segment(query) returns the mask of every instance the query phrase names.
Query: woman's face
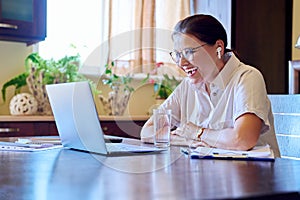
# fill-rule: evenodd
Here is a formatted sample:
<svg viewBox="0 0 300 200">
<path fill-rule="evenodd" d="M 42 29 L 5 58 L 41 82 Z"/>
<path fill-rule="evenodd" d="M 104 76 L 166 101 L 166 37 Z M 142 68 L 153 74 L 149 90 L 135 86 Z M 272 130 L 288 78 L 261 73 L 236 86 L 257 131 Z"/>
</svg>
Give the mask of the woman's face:
<svg viewBox="0 0 300 200">
<path fill-rule="evenodd" d="M 176 34 L 174 37 L 174 51 L 180 54 L 180 58 L 177 63 L 177 64 L 185 73 L 190 79 L 192 83 L 209 82 L 213 80 L 219 72 L 219 71 L 216 65 L 217 56 L 216 51 L 216 47 L 205 43 L 205 42 L 199 40 L 195 37 L 191 35 L 185 34 Z M 191 55 L 189 56 L 183 56 L 182 51 L 186 52 L 185 55 Z M 196 49 L 194 48 L 199 47 Z"/>
</svg>

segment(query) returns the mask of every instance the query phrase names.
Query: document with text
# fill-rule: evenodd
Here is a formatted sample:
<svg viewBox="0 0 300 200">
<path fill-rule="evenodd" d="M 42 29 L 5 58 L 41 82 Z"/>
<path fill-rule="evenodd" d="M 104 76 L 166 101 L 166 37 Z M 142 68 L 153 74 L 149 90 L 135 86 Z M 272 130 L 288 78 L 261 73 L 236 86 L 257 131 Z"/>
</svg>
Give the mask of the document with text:
<svg viewBox="0 0 300 200">
<path fill-rule="evenodd" d="M 262 160 L 271 161 L 275 159 L 274 154 L 272 150 L 269 145 L 264 145 L 266 146 L 257 146 L 252 149 L 248 151 L 229 150 L 216 148 L 202 147 L 198 147 L 190 152 L 190 155 L 192 159 L 226 159 L 233 160 L 231 159 L 244 160 Z"/>
</svg>

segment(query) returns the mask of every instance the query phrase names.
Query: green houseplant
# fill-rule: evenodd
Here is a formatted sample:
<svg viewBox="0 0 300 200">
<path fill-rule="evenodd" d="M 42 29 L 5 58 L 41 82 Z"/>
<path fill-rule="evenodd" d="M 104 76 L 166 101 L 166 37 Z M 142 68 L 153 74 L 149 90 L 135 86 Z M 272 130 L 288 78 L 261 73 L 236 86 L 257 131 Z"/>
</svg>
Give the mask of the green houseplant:
<svg viewBox="0 0 300 200">
<path fill-rule="evenodd" d="M 123 91 L 133 92 L 134 90 L 134 88 L 130 85 L 132 80 L 132 77 L 129 75 L 120 76 L 113 72 L 113 67 L 114 69 L 115 65 L 113 61 L 109 64 L 106 64 L 105 67 L 105 77 L 103 78 L 103 82 L 105 85 L 109 85 L 109 86 L 112 90 L 115 86 L 122 87 Z"/>
<path fill-rule="evenodd" d="M 131 94 L 134 90 L 134 89 L 131 85 L 132 77 L 129 75 L 117 75 L 114 71 L 115 64 L 113 61 L 109 64 L 105 64 L 105 73 L 103 77 L 102 76 L 102 81 L 104 85 L 108 85 L 110 87 L 112 91 L 108 93 L 108 98 L 106 98 L 101 94 L 100 93 L 99 98 L 102 103 L 104 107 L 105 112 L 109 115 L 119 116 L 124 114 L 126 108 Z"/>
<path fill-rule="evenodd" d="M 168 97 L 174 90 L 180 82 L 174 76 L 170 77 L 169 76 L 168 74 L 163 74 L 163 79 L 162 77 L 161 81 L 155 82 L 154 85 L 155 98 L 158 99 L 164 99 L 168 98 Z"/>
<path fill-rule="evenodd" d="M 157 74 L 157 72 L 158 68 L 162 67 L 164 64 L 163 62 L 160 62 L 156 63 L 156 68 L 151 72 L 147 74 L 146 78 L 142 80 L 142 83 L 144 83 L 148 82 L 153 84 L 154 94 L 155 99 L 158 99 L 163 100 L 168 98 L 168 97 L 174 90 L 181 81 L 176 79 L 174 76 L 174 75 L 170 77 L 168 74 L 164 73 L 161 77 L 155 78 L 151 77 L 150 73 L 151 74 Z"/>
<path fill-rule="evenodd" d="M 1 91 L 2 95 L 3 101 L 6 101 L 6 89 L 11 86 L 15 86 L 15 94 L 20 93 L 20 89 L 24 86 L 28 86 L 30 93 L 35 97 L 38 102 L 38 114 L 52 114 L 45 89 L 45 84 L 52 84 L 59 83 L 80 81 L 87 80 L 83 75 L 78 72 L 79 67 L 80 55 L 70 56 L 66 56 L 58 60 L 51 59 L 47 60 L 42 58 L 38 53 L 31 53 L 25 60 L 25 72 L 11 79 L 4 84 Z"/>
</svg>

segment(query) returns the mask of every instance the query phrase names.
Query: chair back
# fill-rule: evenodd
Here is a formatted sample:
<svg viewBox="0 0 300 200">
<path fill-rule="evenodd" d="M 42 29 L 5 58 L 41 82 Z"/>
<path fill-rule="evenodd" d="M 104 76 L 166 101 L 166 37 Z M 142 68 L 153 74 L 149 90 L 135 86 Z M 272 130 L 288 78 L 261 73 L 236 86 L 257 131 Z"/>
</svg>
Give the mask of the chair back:
<svg viewBox="0 0 300 200">
<path fill-rule="evenodd" d="M 291 95 L 283 94 L 279 94 L 277 95 L 268 95 L 271 102 L 271 105 L 274 118 L 274 127 L 279 147 L 281 155 L 281 157 L 291 158 L 296 159 L 300 159 L 300 94 Z"/>
</svg>

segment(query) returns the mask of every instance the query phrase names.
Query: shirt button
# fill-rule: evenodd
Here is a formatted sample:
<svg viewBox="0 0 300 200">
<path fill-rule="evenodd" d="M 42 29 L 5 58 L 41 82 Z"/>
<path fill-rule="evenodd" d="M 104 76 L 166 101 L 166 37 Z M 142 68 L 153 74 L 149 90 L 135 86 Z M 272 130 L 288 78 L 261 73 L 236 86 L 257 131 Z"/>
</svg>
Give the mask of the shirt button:
<svg viewBox="0 0 300 200">
<path fill-rule="evenodd" d="M 212 82 L 211 87 L 215 87 L 215 84 L 213 83 Z"/>
<path fill-rule="evenodd" d="M 215 92 L 213 92 L 212 95 L 215 96 L 218 94 Z"/>
</svg>

